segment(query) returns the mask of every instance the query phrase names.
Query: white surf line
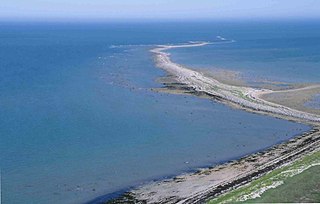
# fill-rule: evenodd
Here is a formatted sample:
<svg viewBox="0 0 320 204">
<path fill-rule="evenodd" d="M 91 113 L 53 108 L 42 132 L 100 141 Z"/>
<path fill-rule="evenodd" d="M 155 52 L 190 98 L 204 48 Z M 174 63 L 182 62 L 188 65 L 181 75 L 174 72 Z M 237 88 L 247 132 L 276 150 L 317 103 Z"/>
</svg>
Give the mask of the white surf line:
<svg viewBox="0 0 320 204">
<path fill-rule="evenodd" d="M 259 95 L 265 93 L 272 93 L 272 90 L 264 89 L 256 89 L 249 87 L 241 87 L 224 84 L 212 78 L 205 76 L 201 73 L 187 68 L 179 64 L 172 62 L 170 58 L 170 54 L 164 51 L 176 48 L 182 48 L 202 46 L 212 44 L 209 42 L 200 42 L 196 43 L 179 45 L 158 45 L 158 47 L 151 50 L 152 53 L 154 53 L 156 62 L 158 67 L 166 71 L 175 77 L 177 81 L 184 84 L 197 91 L 220 97 L 225 100 L 239 105 L 257 112 L 269 113 L 288 117 L 306 121 L 320 123 L 320 116 L 293 109 L 282 105 L 270 102 L 260 98 Z"/>
<path fill-rule="evenodd" d="M 109 48 L 111 49 L 120 48 L 124 48 L 139 47 L 147 47 L 158 46 L 155 44 L 121 44 L 117 45 L 110 45 Z"/>
</svg>

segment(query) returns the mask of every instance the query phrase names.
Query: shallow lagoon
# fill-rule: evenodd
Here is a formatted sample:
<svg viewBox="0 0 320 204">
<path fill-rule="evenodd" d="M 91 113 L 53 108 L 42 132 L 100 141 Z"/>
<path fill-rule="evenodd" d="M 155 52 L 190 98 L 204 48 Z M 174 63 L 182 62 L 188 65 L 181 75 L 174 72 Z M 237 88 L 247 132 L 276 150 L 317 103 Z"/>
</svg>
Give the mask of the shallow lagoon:
<svg viewBox="0 0 320 204">
<path fill-rule="evenodd" d="M 1 88 L 0 99 L 1 150 L 2 198 L 4 203 L 75 203 L 82 202 L 148 181 L 193 170 L 197 167 L 212 165 L 224 161 L 237 158 L 280 142 L 309 129 L 306 126 L 272 118 L 243 112 L 208 100 L 189 96 L 154 93 L 148 88 L 162 86 L 154 81 L 165 74 L 154 66 L 152 55 L 147 51 L 152 47 L 138 46 L 112 46 L 123 44 L 157 44 L 171 42 L 181 42 L 211 36 L 207 32 L 208 27 L 205 23 L 198 32 L 189 30 L 187 26 L 166 25 L 160 31 L 170 36 L 159 37 L 159 28 L 148 25 L 94 25 L 75 25 L 71 26 L 59 25 L 2 25 L 0 47 Z M 133 35 L 127 35 L 127 31 L 132 31 Z M 181 33 L 187 33 L 180 38 Z"/>
</svg>

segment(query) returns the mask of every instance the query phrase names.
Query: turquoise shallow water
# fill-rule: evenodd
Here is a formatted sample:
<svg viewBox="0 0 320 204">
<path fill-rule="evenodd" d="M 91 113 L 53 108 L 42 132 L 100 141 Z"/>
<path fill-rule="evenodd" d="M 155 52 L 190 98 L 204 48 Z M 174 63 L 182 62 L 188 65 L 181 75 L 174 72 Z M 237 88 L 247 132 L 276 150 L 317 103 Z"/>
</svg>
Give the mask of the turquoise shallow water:
<svg viewBox="0 0 320 204">
<path fill-rule="evenodd" d="M 161 87 L 155 80 L 165 74 L 154 66 L 152 55 L 147 51 L 153 46 L 131 46 L 145 44 L 179 43 L 191 40 L 209 40 L 218 33 L 220 24 L 215 26 L 207 23 L 185 25 L 179 24 L 90 24 L 7 24 L 0 24 L 0 115 L 2 198 L 2 203 L 80 203 L 155 179 L 178 174 L 239 157 L 265 148 L 292 137 L 310 128 L 303 125 L 232 109 L 223 105 L 207 100 L 189 96 L 163 94 L 150 91 L 149 87 Z M 189 30 L 190 26 L 196 27 L 198 30 Z"/>
</svg>

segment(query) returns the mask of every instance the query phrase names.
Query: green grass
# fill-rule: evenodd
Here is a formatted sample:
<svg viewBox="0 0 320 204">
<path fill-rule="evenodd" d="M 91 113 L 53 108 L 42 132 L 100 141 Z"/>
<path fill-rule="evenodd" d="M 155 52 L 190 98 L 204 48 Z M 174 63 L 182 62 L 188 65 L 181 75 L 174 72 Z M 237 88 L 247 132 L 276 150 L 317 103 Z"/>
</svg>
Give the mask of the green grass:
<svg viewBox="0 0 320 204">
<path fill-rule="evenodd" d="M 282 185 L 277 188 L 267 191 L 259 198 L 247 201 L 247 203 L 273 203 L 277 202 L 286 203 L 306 203 L 310 202 L 315 203 L 320 203 L 320 166 L 314 166 L 309 169 L 304 171 L 304 172 L 293 177 L 291 177 L 285 180 L 283 185 Z"/>
<path fill-rule="evenodd" d="M 239 97 L 251 102 L 258 103 L 256 101 L 252 99 L 245 95 L 242 91 L 236 90 L 231 90 L 231 92 L 239 96 Z"/>
<path fill-rule="evenodd" d="M 262 202 L 266 203 L 275 202 L 320 202 L 320 152 L 313 153 L 315 154 L 308 155 L 292 164 L 275 170 L 254 181 L 247 185 L 218 197 L 210 201 L 209 204 L 222 203 L 239 203 L 243 202 L 247 203 L 251 202 L 256 203 Z"/>
</svg>

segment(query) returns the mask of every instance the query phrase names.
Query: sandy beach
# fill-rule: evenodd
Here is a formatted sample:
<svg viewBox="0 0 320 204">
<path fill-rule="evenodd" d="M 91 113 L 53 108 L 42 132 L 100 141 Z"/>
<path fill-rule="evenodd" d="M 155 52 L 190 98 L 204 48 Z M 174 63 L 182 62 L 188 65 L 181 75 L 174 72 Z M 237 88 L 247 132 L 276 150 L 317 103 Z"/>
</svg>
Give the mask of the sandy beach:
<svg viewBox="0 0 320 204">
<path fill-rule="evenodd" d="M 126 193 L 127 198 L 130 197 L 137 203 L 142 201 L 148 203 L 203 203 L 208 200 L 228 191 L 245 184 L 279 167 L 292 162 L 300 158 L 309 153 L 319 151 L 320 149 L 320 135 L 319 128 L 314 128 L 314 129 L 285 143 L 276 146 L 265 151 L 244 157 L 239 160 L 216 166 L 213 168 L 201 169 L 196 172 L 197 173 L 181 175 L 171 179 L 153 183 L 134 190 L 127 194 Z"/>
<path fill-rule="evenodd" d="M 320 117 L 315 114 L 301 111 L 279 104 L 265 100 L 261 96 L 268 93 L 269 94 L 275 92 L 268 89 L 257 89 L 249 87 L 231 85 L 222 83 L 217 80 L 207 76 L 201 73 L 182 66 L 171 61 L 170 54 L 164 51 L 176 48 L 187 47 L 204 46 L 209 44 L 209 42 L 199 42 L 195 43 L 182 45 L 170 45 L 160 46 L 150 51 L 154 53 L 156 62 L 158 67 L 166 71 L 172 78 L 172 84 L 168 81 L 165 85 L 175 86 L 177 82 L 180 83 L 178 88 L 181 88 L 181 84 L 185 88 L 199 93 L 203 93 L 213 97 L 218 98 L 226 103 L 232 103 L 233 106 L 240 106 L 239 108 L 246 109 L 263 114 L 268 114 L 274 116 L 299 122 L 302 122 L 310 124 L 316 124 L 320 122 Z M 304 89 L 308 89 L 306 86 Z"/>
<path fill-rule="evenodd" d="M 171 61 L 170 56 L 166 51 L 174 48 L 202 46 L 209 44 L 209 42 L 191 42 L 193 43 L 182 45 L 167 45 L 159 46 L 151 50 L 154 55 L 157 66 L 167 72 L 167 77 L 161 81 L 166 87 L 160 91 L 166 91 L 172 93 L 178 93 L 191 94 L 212 99 L 239 109 L 260 114 L 267 115 L 310 125 L 313 129 L 298 136 L 291 140 L 275 146 L 264 151 L 243 157 L 239 160 L 220 165 L 210 168 L 200 169 L 196 172 L 178 176 L 174 178 L 145 185 L 128 192 L 118 199 L 109 202 L 112 203 L 120 203 L 124 202 L 143 203 L 202 203 L 208 200 L 226 192 L 248 183 L 254 179 L 258 178 L 275 169 L 288 164 L 300 158 L 309 153 L 319 151 L 320 149 L 320 116 L 315 112 L 308 112 L 301 109 L 295 109 L 292 103 L 279 102 L 276 100 L 268 100 L 271 94 L 282 94 L 299 93 L 298 96 L 305 95 L 300 93 L 317 90 L 320 85 L 307 86 L 300 88 L 276 91 L 270 89 L 245 87 L 240 84 L 236 85 L 231 85 L 223 83 L 207 75 L 175 63 Z"/>
</svg>

